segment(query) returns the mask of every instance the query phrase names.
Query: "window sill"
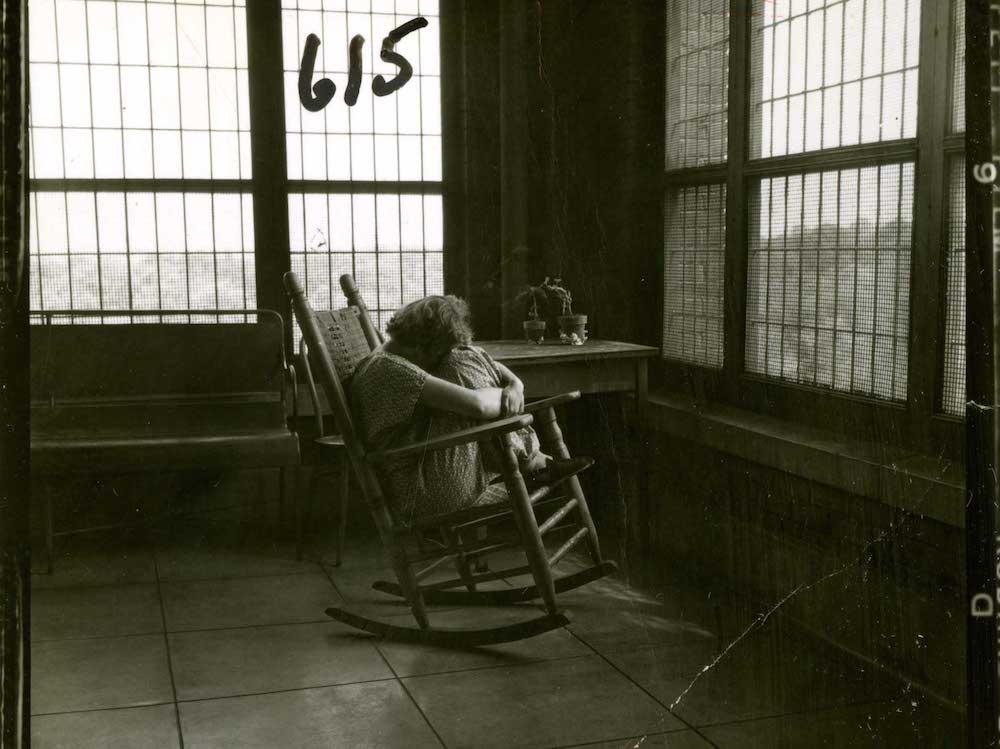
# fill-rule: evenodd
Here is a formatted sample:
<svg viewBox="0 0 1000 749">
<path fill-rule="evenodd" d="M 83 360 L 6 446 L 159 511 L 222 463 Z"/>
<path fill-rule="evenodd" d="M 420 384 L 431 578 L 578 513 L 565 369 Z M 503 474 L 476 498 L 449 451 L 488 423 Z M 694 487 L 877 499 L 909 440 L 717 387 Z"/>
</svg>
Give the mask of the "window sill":
<svg viewBox="0 0 1000 749">
<path fill-rule="evenodd" d="M 831 433 L 764 415 L 714 403 L 700 402 L 682 396 L 650 393 L 648 417 L 650 428 L 762 465 L 887 504 L 913 514 L 959 528 L 964 527 L 964 466 L 959 463 L 876 443 L 844 440 Z"/>
</svg>

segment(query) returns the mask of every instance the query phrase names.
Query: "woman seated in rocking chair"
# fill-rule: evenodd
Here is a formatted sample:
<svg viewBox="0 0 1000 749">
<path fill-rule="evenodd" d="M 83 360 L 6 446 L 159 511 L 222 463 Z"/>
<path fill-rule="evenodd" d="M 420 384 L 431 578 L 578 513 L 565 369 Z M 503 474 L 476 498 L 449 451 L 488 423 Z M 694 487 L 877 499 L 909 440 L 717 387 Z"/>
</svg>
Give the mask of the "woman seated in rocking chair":
<svg viewBox="0 0 1000 749">
<path fill-rule="evenodd" d="M 429 296 L 404 306 L 393 315 L 387 326 L 389 339 L 358 365 L 351 382 L 350 395 L 362 438 L 371 450 L 389 449 L 468 428 L 481 421 L 522 413 L 524 402 L 523 383 L 505 366 L 493 360 L 485 351 L 473 345 L 469 310 L 466 301 L 450 296 Z M 507 492 L 499 479 L 498 459 L 490 446 L 473 442 L 435 451 L 385 466 L 382 481 L 397 521 L 406 524 L 416 518 L 504 500 Z M 512 434 L 521 469 L 529 484 L 550 482 L 579 471 L 591 461 L 587 458 L 552 459 L 542 453 L 534 430 L 526 428 Z"/>
</svg>

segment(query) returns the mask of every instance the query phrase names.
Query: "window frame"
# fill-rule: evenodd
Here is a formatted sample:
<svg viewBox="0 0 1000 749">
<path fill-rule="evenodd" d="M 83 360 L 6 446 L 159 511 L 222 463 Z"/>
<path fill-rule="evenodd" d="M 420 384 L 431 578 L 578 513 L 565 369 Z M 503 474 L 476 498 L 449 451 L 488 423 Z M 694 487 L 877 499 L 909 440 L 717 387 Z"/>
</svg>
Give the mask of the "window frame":
<svg viewBox="0 0 1000 749">
<path fill-rule="evenodd" d="M 921 0 L 917 127 L 916 138 L 861 144 L 791 155 L 749 159 L 751 50 L 753 0 L 731 0 L 729 13 L 728 150 L 725 164 L 663 171 L 662 195 L 672 188 L 700 184 L 725 183 L 727 192 L 724 276 L 724 318 L 723 367 L 718 370 L 678 360 L 661 358 L 661 385 L 693 393 L 694 397 L 724 401 L 753 410 L 763 410 L 781 418 L 828 428 L 847 435 L 879 434 L 902 447 L 960 455 L 964 420 L 941 412 L 947 249 L 947 157 L 964 150 L 964 133 L 950 134 L 953 55 L 951 2 Z M 868 166 L 911 160 L 915 165 L 913 240 L 910 267 L 910 310 L 907 401 L 901 403 L 750 373 L 745 366 L 748 247 L 748 206 L 755 179 L 847 167 Z"/>
<path fill-rule="evenodd" d="M 351 194 L 429 194 L 442 196 L 444 247 L 444 284 L 448 288 L 450 244 L 453 240 L 456 217 L 448 204 L 449 186 L 461 168 L 458 145 L 452 135 L 456 128 L 457 102 L 449 84 L 458 56 L 456 41 L 461 26 L 444 17 L 452 12 L 451 4 L 442 1 L 438 14 L 440 46 L 442 172 L 440 181 L 316 180 L 288 179 L 284 87 L 284 72 L 281 0 L 250 0 L 245 5 L 247 49 L 251 177 L 225 179 L 201 178 L 35 178 L 29 180 L 29 193 L 75 191 L 137 193 L 187 193 L 194 192 L 247 194 L 252 195 L 256 302 L 255 308 L 276 310 L 284 320 L 286 348 L 292 346 L 293 326 L 291 307 L 281 279 L 291 267 L 288 203 L 290 193 Z M 128 317 L 128 310 L 109 310 L 108 316 Z M 338 95 L 329 106 L 346 106 Z"/>
</svg>

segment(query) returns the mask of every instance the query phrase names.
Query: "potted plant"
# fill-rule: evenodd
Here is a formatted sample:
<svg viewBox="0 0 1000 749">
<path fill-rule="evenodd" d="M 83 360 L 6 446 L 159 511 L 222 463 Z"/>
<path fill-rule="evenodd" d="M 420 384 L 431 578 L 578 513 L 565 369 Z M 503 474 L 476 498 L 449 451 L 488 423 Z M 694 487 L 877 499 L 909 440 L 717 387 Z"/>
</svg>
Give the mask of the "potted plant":
<svg viewBox="0 0 1000 749">
<path fill-rule="evenodd" d="M 519 294 L 518 299 L 526 299 L 528 303 L 528 319 L 523 322 L 523 328 L 527 339 L 535 343 L 543 342 L 546 328 L 546 322 L 541 316 L 539 308 L 539 301 L 544 303 L 547 297 L 544 290 L 538 286 L 528 286 Z"/>
<path fill-rule="evenodd" d="M 588 319 L 587 315 L 573 313 L 571 292 L 563 286 L 561 278 L 557 277 L 550 278 L 546 277 L 542 287 L 547 295 L 555 299 L 559 305 L 560 309 L 558 320 L 560 331 L 560 338 L 563 343 L 574 345 L 583 345 L 587 337 L 586 327 Z"/>
</svg>

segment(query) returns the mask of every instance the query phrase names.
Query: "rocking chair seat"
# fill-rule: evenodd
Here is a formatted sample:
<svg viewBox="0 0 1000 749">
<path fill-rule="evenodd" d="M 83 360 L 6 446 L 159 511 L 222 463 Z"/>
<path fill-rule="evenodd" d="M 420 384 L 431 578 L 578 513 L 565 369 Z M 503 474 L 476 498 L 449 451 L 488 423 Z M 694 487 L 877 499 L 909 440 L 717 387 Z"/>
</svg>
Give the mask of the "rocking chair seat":
<svg viewBox="0 0 1000 749">
<path fill-rule="evenodd" d="M 445 523 L 457 526 L 467 523 L 479 521 L 492 516 L 505 516 L 510 514 L 512 510 L 509 497 L 503 501 L 479 505 L 448 513 L 423 516 L 414 520 L 403 532 L 408 532 L 414 529 L 423 529 L 439 527 Z M 571 477 L 583 472 L 587 468 L 582 468 L 551 484 L 544 484 L 532 490 L 529 495 L 529 501 L 533 506 L 550 497 L 558 486 Z"/>
</svg>

